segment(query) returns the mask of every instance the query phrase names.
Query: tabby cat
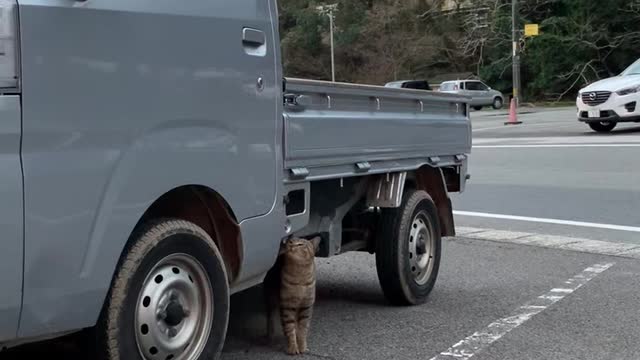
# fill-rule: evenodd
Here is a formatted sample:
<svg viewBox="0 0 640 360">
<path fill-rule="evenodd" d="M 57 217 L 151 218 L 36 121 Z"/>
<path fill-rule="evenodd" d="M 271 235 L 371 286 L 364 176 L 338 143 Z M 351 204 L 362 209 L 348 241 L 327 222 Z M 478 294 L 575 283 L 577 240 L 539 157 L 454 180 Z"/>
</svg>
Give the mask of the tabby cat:
<svg viewBox="0 0 640 360">
<path fill-rule="evenodd" d="M 287 240 L 283 245 L 277 262 L 266 278 L 264 284 L 266 292 L 267 306 L 267 328 L 268 338 L 272 341 L 275 330 L 275 310 L 279 308 L 283 331 L 287 339 L 287 353 L 291 355 L 298 355 L 308 351 L 307 340 L 313 308 L 315 302 L 316 280 L 315 257 L 321 238 L 317 237 L 312 240 L 293 238 Z"/>
</svg>

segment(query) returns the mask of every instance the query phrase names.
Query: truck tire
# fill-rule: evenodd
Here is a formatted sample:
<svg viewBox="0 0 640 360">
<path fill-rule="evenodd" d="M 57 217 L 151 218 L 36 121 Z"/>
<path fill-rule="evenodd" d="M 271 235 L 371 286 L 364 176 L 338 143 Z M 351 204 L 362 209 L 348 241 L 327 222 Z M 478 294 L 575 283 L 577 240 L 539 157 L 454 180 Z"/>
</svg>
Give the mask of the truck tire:
<svg viewBox="0 0 640 360">
<path fill-rule="evenodd" d="M 96 329 L 98 338 L 98 355 L 109 360 L 132 359 L 137 360 L 166 359 L 180 359 L 191 360 L 219 358 L 226 337 L 229 315 L 229 290 L 226 270 L 220 253 L 211 237 L 197 225 L 183 220 L 162 220 L 148 225 L 135 235 L 121 259 L 100 320 Z"/>
<path fill-rule="evenodd" d="M 385 297 L 392 305 L 416 305 L 424 303 L 434 286 L 438 275 L 441 253 L 441 233 L 437 209 L 434 202 L 426 192 L 411 190 L 404 195 L 401 206 L 396 209 L 382 209 L 381 228 L 376 243 L 376 263 L 378 278 Z"/>
<path fill-rule="evenodd" d="M 590 128 L 595 131 L 598 132 L 604 133 L 612 131 L 617 125 L 617 123 L 613 122 L 593 122 L 589 123 Z"/>
</svg>

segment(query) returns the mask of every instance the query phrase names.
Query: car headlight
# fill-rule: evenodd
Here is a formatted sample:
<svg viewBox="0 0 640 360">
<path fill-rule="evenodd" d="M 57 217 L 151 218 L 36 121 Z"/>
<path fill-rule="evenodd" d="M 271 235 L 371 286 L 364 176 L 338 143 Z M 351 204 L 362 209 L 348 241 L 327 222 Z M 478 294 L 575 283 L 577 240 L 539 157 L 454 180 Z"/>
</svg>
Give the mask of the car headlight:
<svg viewBox="0 0 640 360">
<path fill-rule="evenodd" d="M 622 96 L 631 94 L 636 93 L 640 91 L 640 86 L 634 86 L 636 87 L 626 88 L 615 92 L 619 95 Z"/>
</svg>

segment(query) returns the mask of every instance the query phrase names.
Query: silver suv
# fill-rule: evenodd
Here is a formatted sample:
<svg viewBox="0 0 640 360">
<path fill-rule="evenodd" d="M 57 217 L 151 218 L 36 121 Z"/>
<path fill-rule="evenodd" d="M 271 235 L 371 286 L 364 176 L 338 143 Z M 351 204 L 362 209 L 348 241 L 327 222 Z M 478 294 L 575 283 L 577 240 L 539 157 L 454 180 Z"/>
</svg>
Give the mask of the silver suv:
<svg viewBox="0 0 640 360">
<path fill-rule="evenodd" d="M 451 81 L 443 82 L 440 87 L 440 92 L 459 94 L 472 98 L 470 105 L 476 110 L 480 110 L 485 106 L 491 106 L 495 109 L 501 109 L 504 104 L 504 97 L 501 92 L 492 89 L 481 81 L 475 80 L 459 80 L 455 81 Z"/>
</svg>

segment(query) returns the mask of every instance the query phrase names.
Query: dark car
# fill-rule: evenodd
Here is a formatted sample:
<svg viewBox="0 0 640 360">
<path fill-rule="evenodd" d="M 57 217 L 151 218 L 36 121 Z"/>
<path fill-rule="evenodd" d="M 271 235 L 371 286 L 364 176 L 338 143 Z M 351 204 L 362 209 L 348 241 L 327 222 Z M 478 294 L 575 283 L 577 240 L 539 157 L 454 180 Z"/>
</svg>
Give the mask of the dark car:
<svg viewBox="0 0 640 360">
<path fill-rule="evenodd" d="M 428 82 L 425 80 L 406 80 L 402 81 L 398 81 L 387 83 L 384 87 L 400 88 L 413 89 L 422 90 L 426 90 L 431 91 L 432 89 Z"/>
</svg>

